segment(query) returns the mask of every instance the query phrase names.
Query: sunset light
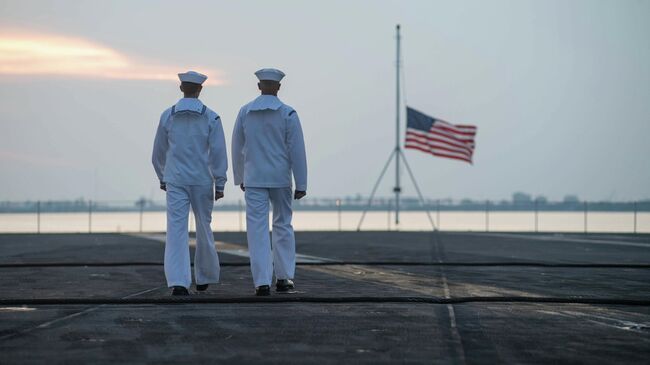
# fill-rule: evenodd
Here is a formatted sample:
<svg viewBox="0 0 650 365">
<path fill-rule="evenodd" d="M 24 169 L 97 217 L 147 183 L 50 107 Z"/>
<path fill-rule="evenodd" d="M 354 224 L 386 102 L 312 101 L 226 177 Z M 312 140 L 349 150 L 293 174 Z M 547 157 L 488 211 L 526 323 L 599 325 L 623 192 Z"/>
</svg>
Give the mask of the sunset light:
<svg viewBox="0 0 650 365">
<path fill-rule="evenodd" d="M 60 76 L 66 76 L 86 78 L 118 79 L 127 80 L 151 80 L 178 81 L 176 73 L 193 68 L 185 66 L 162 65 L 158 63 L 134 58 L 102 45 L 84 39 L 44 35 L 0 35 L 0 75 Z M 219 79 L 219 72 L 201 67 L 194 67 L 200 72 L 210 75 L 207 84 L 215 85 L 224 83 Z"/>
</svg>

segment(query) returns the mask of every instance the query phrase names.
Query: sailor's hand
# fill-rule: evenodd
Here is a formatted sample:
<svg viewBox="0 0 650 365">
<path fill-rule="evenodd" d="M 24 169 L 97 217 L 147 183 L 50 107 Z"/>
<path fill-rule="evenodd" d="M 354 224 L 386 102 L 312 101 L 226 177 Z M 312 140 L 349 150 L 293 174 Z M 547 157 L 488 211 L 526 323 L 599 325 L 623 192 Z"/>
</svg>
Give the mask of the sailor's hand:
<svg viewBox="0 0 650 365">
<path fill-rule="evenodd" d="M 166 183 L 161 181 L 160 184 L 160 189 L 164 191 L 168 190 L 166 188 Z"/>
<path fill-rule="evenodd" d="M 302 191 L 296 190 L 294 195 L 294 199 L 297 200 L 298 200 L 306 196 L 306 191 Z"/>
<path fill-rule="evenodd" d="M 216 201 L 224 197 L 224 193 L 223 191 L 219 191 L 215 190 L 215 199 L 214 197 L 215 201 Z"/>
<path fill-rule="evenodd" d="M 245 192 L 245 188 L 243 183 L 241 184 L 240 185 L 240 189 Z"/>
</svg>

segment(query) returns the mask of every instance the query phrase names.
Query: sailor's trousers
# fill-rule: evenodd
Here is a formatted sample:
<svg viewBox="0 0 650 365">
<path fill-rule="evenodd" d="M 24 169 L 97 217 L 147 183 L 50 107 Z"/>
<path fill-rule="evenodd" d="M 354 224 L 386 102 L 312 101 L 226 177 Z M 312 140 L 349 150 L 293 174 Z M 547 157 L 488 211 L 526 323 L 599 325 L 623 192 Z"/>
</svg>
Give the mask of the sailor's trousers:
<svg viewBox="0 0 650 365">
<path fill-rule="evenodd" d="M 293 279 L 295 270 L 295 240 L 293 228 L 291 223 L 292 217 L 292 191 L 291 187 L 281 188 L 266 188 L 246 187 L 245 193 L 246 205 L 247 233 L 251 269 L 255 287 L 272 284 L 272 278 L 274 271 L 277 279 Z M 273 208 L 272 240 L 269 236 L 269 202 Z"/>
<path fill-rule="evenodd" d="M 168 286 L 181 286 L 189 288 L 192 283 L 189 245 L 188 220 L 190 205 L 195 216 L 196 228 L 196 246 L 194 258 L 194 269 L 196 285 L 207 284 L 219 282 L 220 268 L 218 256 L 216 251 L 213 233 L 210 226 L 214 201 L 213 185 L 179 185 L 167 183 L 167 231 L 164 261 L 164 268 Z"/>
</svg>

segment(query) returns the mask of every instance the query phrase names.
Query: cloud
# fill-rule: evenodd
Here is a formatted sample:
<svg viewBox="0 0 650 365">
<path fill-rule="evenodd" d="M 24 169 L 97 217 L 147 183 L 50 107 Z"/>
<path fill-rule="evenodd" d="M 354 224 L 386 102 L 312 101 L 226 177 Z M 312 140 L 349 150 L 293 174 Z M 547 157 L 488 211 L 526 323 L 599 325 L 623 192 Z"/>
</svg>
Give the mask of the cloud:
<svg viewBox="0 0 650 365">
<path fill-rule="evenodd" d="M 224 83 L 218 71 L 203 67 L 194 68 L 180 65 L 163 65 L 156 62 L 136 59 L 106 46 L 83 39 L 63 36 L 28 34 L 0 34 L 0 75 L 61 76 L 102 79 L 147 80 L 178 81 L 177 72 L 193 69 L 208 75 L 207 84 L 216 85 Z"/>
</svg>

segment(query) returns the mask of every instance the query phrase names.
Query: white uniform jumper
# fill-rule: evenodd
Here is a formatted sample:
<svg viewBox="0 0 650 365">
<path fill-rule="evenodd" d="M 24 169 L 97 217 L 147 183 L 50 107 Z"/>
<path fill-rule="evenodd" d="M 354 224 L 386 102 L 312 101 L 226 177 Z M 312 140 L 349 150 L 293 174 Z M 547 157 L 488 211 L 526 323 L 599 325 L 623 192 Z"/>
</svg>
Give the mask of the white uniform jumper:
<svg viewBox="0 0 650 365">
<path fill-rule="evenodd" d="M 218 256 L 214 244 L 214 237 L 210 225 L 214 199 L 213 185 L 218 191 L 223 191 L 226 181 L 227 161 L 224 133 L 220 118 L 216 113 L 205 106 L 200 100 L 193 98 L 183 98 L 174 106 L 168 109 L 162 114 L 154 142 L 152 161 L 158 178 L 167 185 L 167 233 L 165 249 L 164 266 L 168 286 L 182 286 L 188 288 L 191 284 L 191 271 L 188 238 L 188 217 L 190 205 L 195 215 L 197 240 L 194 263 L 195 279 L 198 285 L 218 282 L 220 271 Z"/>
<path fill-rule="evenodd" d="M 235 124 L 232 141 L 233 172 L 235 185 L 244 184 L 246 204 L 247 232 L 251 269 L 255 286 L 270 285 L 274 269 L 277 279 L 293 279 L 295 268 L 295 239 L 292 224 L 292 171 L 297 190 L 307 191 L 307 168 L 304 141 L 300 122 L 297 113 L 289 106 L 281 102 L 276 96 L 262 95 L 241 108 Z M 272 246 L 269 237 L 269 200 L 273 207 Z"/>
</svg>

